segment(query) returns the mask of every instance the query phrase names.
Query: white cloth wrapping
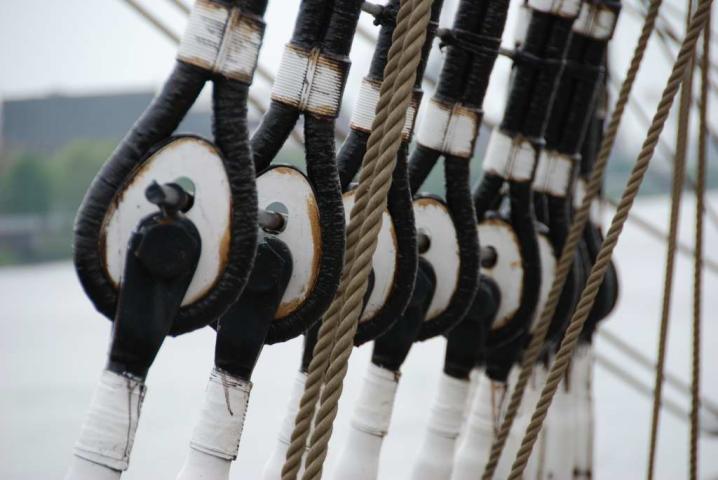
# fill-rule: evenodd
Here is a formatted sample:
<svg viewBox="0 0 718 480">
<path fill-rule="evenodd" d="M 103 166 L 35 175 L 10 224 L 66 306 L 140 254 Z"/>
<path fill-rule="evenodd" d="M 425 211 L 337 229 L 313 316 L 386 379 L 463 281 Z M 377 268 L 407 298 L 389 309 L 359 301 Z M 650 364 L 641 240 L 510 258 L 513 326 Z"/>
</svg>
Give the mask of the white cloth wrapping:
<svg viewBox="0 0 718 480">
<path fill-rule="evenodd" d="M 422 108 L 422 114 L 417 135 L 417 142 L 423 146 L 443 153 L 461 158 L 468 159 L 473 155 L 475 143 L 479 130 L 482 114 L 480 109 L 471 108 L 458 103 L 449 104 L 432 97 Z"/>
<path fill-rule="evenodd" d="M 541 192 L 560 198 L 565 198 L 568 194 L 572 183 L 574 168 L 574 160 L 570 157 L 555 151 L 543 150 L 539 156 L 532 187 L 534 191 Z"/>
<path fill-rule="evenodd" d="M 581 206 L 586 195 L 587 185 L 585 179 L 580 178 L 575 182 L 574 195 L 574 208 L 578 209 Z M 589 213 L 589 220 L 595 225 L 601 227 L 602 207 L 600 198 L 594 198 L 591 203 Z"/>
<path fill-rule="evenodd" d="M 538 154 L 528 140 L 521 137 L 513 138 L 497 128 L 492 131 L 485 156 L 485 162 L 482 170 L 499 176 L 507 180 L 512 180 L 520 182 L 531 181 Z"/>
<path fill-rule="evenodd" d="M 143 381 L 106 370 L 102 374 L 80 433 L 80 437 L 74 448 L 74 454 L 78 457 L 115 470 L 125 471 L 128 467 L 131 453 L 146 388 Z"/>
<path fill-rule="evenodd" d="M 483 472 L 494 437 L 502 419 L 505 405 L 507 384 L 493 381 L 485 375 L 479 381 L 466 424 L 456 448 L 453 467 L 450 479 L 455 480 L 473 480 Z M 502 478 L 498 473 L 495 478 Z"/>
<path fill-rule="evenodd" d="M 581 0 L 528 0 L 528 6 L 532 9 L 551 14 L 567 18 L 575 18 L 578 14 L 582 4 Z"/>
<path fill-rule="evenodd" d="M 514 45 L 518 48 L 523 45 L 531 18 L 532 9 L 525 3 L 521 3 L 518 8 L 517 17 L 514 26 Z"/>
<path fill-rule="evenodd" d="M 298 411 L 307 376 L 305 372 L 299 371 L 296 377 L 291 391 L 286 413 L 281 425 L 276 446 L 272 455 L 265 464 L 262 475 L 262 480 L 279 480 L 281 477 L 281 470 L 283 466 L 295 423 L 295 418 Z"/>
<path fill-rule="evenodd" d="M 568 385 L 564 378 L 559 385 L 554 397 L 545 422 L 546 426 L 545 445 L 545 462 L 544 469 L 546 477 L 556 479 L 573 478 L 575 455 L 575 441 L 576 437 L 574 400 L 569 389 Z"/>
<path fill-rule="evenodd" d="M 231 8 L 211 0 L 196 0 L 178 51 L 178 59 L 182 61 L 236 80 L 251 83 L 256 68 L 264 32 L 264 23 L 261 18 L 241 11 L 239 8 Z"/>
<path fill-rule="evenodd" d="M 352 129 L 370 133 L 376 114 L 376 110 L 380 94 L 381 82 L 379 81 L 363 78 L 352 113 L 350 125 Z M 402 129 L 402 140 L 406 141 L 410 140 L 414 124 L 417 108 L 421 97 L 415 92 L 407 111 L 403 128 Z"/>
<path fill-rule="evenodd" d="M 541 365 L 535 365 L 531 376 L 525 389 L 523 399 L 513 423 L 501 460 L 501 468 L 505 471 L 511 467 L 523 439 L 524 434 L 533 414 L 537 402 L 543 389 L 548 371 Z M 524 471 L 524 479 L 538 479 L 543 478 L 540 474 L 543 462 L 542 452 L 544 445 L 542 432 L 534 448 Z"/>
<path fill-rule="evenodd" d="M 579 14 L 572 27 L 573 32 L 598 40 L 609 40 L 613 35 L 618 18 L 617 11 L 603 4 L 586 2 L 581 5 Z"/>
<path fill-rule="evenodd" d="M 593 416 L 592 381 L 593 357 L 591 344 L 580 344 L 575 353 L 570 375 L 571 391 L 574 399 L 575 429 L 576 433 L 575 444 L 575 461 L 574 470 L 576 479 L 588 479 L 592 478 L 593 462 L 593 437 L 594 433 Z"/>
<path fill-rule="evenodd" d="M 331 117 L 337 117 L 340 108 L 343 91 L 348 72 L 349 62 L 342 59 L 325 55 L 316 49 L 307 50 L 292 44 L 286 44 L 272 90 L 272 99 L 298 109 L 319 115 Z"/>
<path fill-rule="evenodd" d="M 390 424 L 394 401 L 398 385 L 399 374 L 370 363 L 369 367 L 365 375 L 361 392 L 355 406 L 348 439 L 336 462 L 336 467 L 331 478 L 337 480 L 375 480 L 378 475 L 379 459 L 384 436 L 387 432 Z"/>
<path fill-rule="evenodd" d="M 352 427 L 376 436 L 383 436 L 387 433 L 391 419 L 395 397 L 398 385 L 399 374 L 377 366 L 371 362 L 364 378 L 363 387 L 356 404 L 351 422 Z"/>
<path fill-rule="evenodd" d="M 203 406 L 190 443 L 191 448 L 210 455 L 227 460 L 234 460 L 237 455 L 251 389 L 251 382 L 236 378 L 227 373 L 215 368 L 211 373 L 207 387 Z"/>
<path fill-rule="evenodd" d="M 470 385 L 469 381 L 454 378 L 442 373 L 439 382 L 438 389 L 429 419 L 427 430 L 410 478 L 414 480 L 443 480 L 449 478 L 453 463 L 454 448 L 462 426 Z"/>
</svg>

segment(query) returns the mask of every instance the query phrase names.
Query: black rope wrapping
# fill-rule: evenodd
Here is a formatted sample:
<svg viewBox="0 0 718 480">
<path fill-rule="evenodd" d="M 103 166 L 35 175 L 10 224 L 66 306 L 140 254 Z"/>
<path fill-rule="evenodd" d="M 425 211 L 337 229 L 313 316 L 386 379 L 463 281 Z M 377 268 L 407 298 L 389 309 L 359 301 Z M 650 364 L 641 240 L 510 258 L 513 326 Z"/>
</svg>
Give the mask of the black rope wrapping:
<svg viewBox="0 0 718 480">
<path fill-rule="evenodd" d="M 506 381 L 510 370 L 528 340 L 527 334 L 533 318 L 538 300 L 540 285 L 541 263 L 538 245 L 536 238 L 536 230 L 533 206 L 531 199 L 532 193 L 530 182 L 509 182 L 509 199 L 510 205 L 508 221 L 512 226 L 520 247 L 522 267 L 524 274 L 519 307 L 511 319 L 501 328 L 489 331 L 484 353 L 486 360 L 486 374 L 495 381 Z"/>
<path fill-rule="evenodd" d="M 491 71 L 496 60 L 508 9 L 508 2 L 504 0 L 495 0 L 486 2 L 461 1 L 459 5 L 452 29 L 444 36 L 447 46 L 446 56 L 434 96 L 437 100 L 451 104 L 459 103 L 468 108 L 480 109 L 487 89 Z M 437 317 L 423 321 L 417 340 L 425 340 L 444 333 L 459 324 L 466 315 L 473 303 L 479 286 L 479 243 L 476 226 L 476 215 L 470 187 L 470 159 L 444 154 L 445 186 L 446 203 L 456 232 L 460 260 L 457 285 L 446 308 Z M 442 154 L 418 143 L 411 156 L 409 173 L 412 193 L 416 193 Z"/>
<path fill-rule="evenodd" d="M 496 315 L 501 301 L 501 293 L 494 280 L 481 274 L 475 300 L 465 318 L 446 335 L 447 339 L 443 371 L 451 377 L 464 380 L 469 380 L 471 371 L 478 365 L 484 366 L 485 362 L 482 349 L 477 349 L 477 345 L 482 345 L 486 342 L 486 338 L 492 318 Z"/>
<path fill-rule="evenodd" d="M 465 159 L 446 155 L 444 164 L 446 188 L 446 204 L 456 231 L 460 260 L 457 286 L 446 309 L 435 318 L 423 322 L 417 339 L 421 341 L 442 334 L 448 329 L 458 324 L 464 317 L 472 304 L 478 288 L 479 258 L 479 241 L 476 229 L 476 218 L 471 198 L 469 162 Z"/>
<path fill-rule="evenodd" d="M 564 56 L 568 46 L 573 20 L 533 10 L 523 45 L 513 55 L 514 62 L 509 93 L 500 130 L 512 137 L 522 137 L 530 141 L 537 150 L 543 147 L 549 112 L 555 97 Z M 486 359 L 486 374 L 496 381 L 506 381 L 509 372 L 525 346 L 538 302 L 541 279 L 541 267 L 531 182 L 520 182 L 508 179 L 509 212 L 507 217 L 518 240 L 523 272 L 520 301 L 518 309 L 505 325 L 489 331 L 486 342 L 480 356 Z M 491 213 L 491 209 L 501 202 L 501 187 L 504 182 L 494 174 L 486 173 L 473 194 L 479 221 L 490 215 L 504 216 L 497 212 Z"/>
<path fill-rule="evenodd" d="M 581 251 L 577 250 L 575 259 L 571 269 L 568 274 L 546 337 L 546 348 L 548 352 L 557 344 L 570 319 L 571 314 L 577 302 L 584 285 L 584 281 L 590 270 L 586 271 Z M 551 244 L 553 254 L 555 258 L 559 257 L 565 243 L 571 219 L 571 198 L 555 197 L 551 195 L 537 194 L 545 200 L 547 215 L 548 237 Z"/>
<path fill-rule="evenodd" d="M 489 172 L 485 172 L 481 180 L 472 193 L 472 197 L 477 218 L 479 222 L 487 218 L 490 212 L 497 212 L 500 207 L 502 199 L 502 188 L 504 184 L 504 179 L 500 176 Z"/>
<path fill-rule="evenodd" d="M 345 242 L 345 223 L 339 176 L 336 163 L 334 137 L 335 118 L 305 112 L 272 99 L 270 107 L 251 139 L 257 171 L 261 172 L 268 167 L 286 141 L 300 114 L 304 114 L 305 147 L 307 176 L 317 199 L 321 229 L 321 257 L 316 281 L 309 295 L 301 305 L 284 317 L 276 319 L 271 325 L 267 338 L 267 344 L 285 341 L 302 333 L 319 320 L 330 304 L 338 287 L 342 268 Z M 304 0 L 301 5 L 290 44 L 306 49 L 318 48 L 322 54 L 343 61 L 348 70 L 348 57 L 359 16 L 362 2 L 358 0 Z"/>
<path fill-rule="evenodd" d="M 531 18 L 523 45 L 515 54 L 510 90 L 503 118 L 499 128 L 503 131 L 515 135 L 521 135 L 535 142 L 542 142 L 550 108 L 554 99 L 557 80 L 563 65 L 562 61 L 570 34 L 573 20 L 534 10 L 531 14 Z"/>
<path fill-rule="evenodd" d="M 105 271 L 101 248 L 102 228 L 106 213 L 118 194 L 137 168 L 151 156 L 153 152 L 171 140 L 171 136 L 196 99 L 206 82 L 212 78 L 211 73 L 178 60 L 171 74 L 160 92 L 119 145 L 94 179 L 83 200 L 75 220 L 74 261 L 81 284 L 97 309 L 110 319 L 114 318 L 117 299 L 117 291 Z M 214 286 L 201 299 L 181 308 L 169 334 L 178 335 L 202 327 L 217 319 L 240 295 L 251 270 L 256 242 L 256 196 L 253 170 L 247 143 L 246 107 L 248 84 L 218 77 L 215 81 L 214 108 L 216 141 L 223 155 L 223 162 L 228 177 L 232 195 L 231 238 L 224 269 Z M 232 3 L 220 2 L 231 6 L 236 4 L 258 15 L 263 14 L 267 2 L 257 1 Z M 223 127 L 232 124 L 231 130 Z"/>
<path fill-rule="evenodd" d="M 608 39 L 595 39 L 585 35 L 574 33 L 570 40 L 565 59 L 565 66 L 560 79 L 545 134 L 546 149 L 557 152 L 568 157 L 580 160 L 581 147 L 585 142 L 586 134 L 593 117 L 592 113 L 595 109 L 600 85 L 605 76 L 605 61 Z M 552 322 L 547 335 L 547 350 L 551 350 L 558 342 L 563 331 L 567 325 L 595 256 L 586 259 L 583 255 L 589 253 L 586 244 L 581 248 L 577 249 L 576 258 L 568 275 Z M 566 196 L 556 196 L 548 194 L 536 194 L 542 197 L 546 205 L 549 235 L 555 256 L 558 257 L 563 248 L 568 232 L 571 217 L 572 199 Z M 621 5 L 610 5 L 617 11 Z"/>
</svg>

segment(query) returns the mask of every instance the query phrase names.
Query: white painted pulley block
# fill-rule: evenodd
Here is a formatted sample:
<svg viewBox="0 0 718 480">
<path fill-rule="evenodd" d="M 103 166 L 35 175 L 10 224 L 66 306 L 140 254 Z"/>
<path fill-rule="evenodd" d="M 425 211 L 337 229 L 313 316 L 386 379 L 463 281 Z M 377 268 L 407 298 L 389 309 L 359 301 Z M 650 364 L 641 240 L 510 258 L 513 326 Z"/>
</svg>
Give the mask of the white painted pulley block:
<svg viewBox="0 0 718 480">
<path fill-rule="evenodd" d="M 382 216 L 382 225 L 378 236 L 376 249 L 372 259 L 372 266 L 374 273 L 374 284 L 359 322 L 370 319 L 380 311 L 387 302 L 392 291 L 395 276 L 397 259 L 397 241 L 395 229 L 389 213 L 385 210 Z M 347 224 L 350 220 L 350 214 L 355 202 L 356 189 L 343 194 L 343 202 Z"/>
<path fill-rule="evenodd" d="M 202 138 L 191 136 L 183 136 L 172 140 L 155 151 L 130 179 L 122 192 L 118 193 L 113 204 L 109 208 L 102 228 L 100 244 L 104 251 L 104 265 L 107 273 L 116 288 L 120 283 L 124 268 L 128 245 L 131 236 L 143 218 L 158 211 L 157 207 L 145 199 L 145 190 L 153 182 L 164 183 L 175 182 L 183 178 L 191 181 L 194 186 L 194 204 L 185 216 L 195 224 L 201 238 L 201 254 L 192 280 L 182 303 L 183 306 L 195 302 L 211 290 L 222 274 L 226 264 L 231 235 L 231 220 L 232 196 L 229 182 L 220 153 L 214 145 Z"/>
<path fill-rule="evenodd" d="M 501 300 L 491 329 L 497 329 L 506 325 L 519 309 L 523 284 L 524 273 L 520 248 L 518 239 L 510 223 L 502 219 L 493 218 L 482 221 L 478 226 L 478 234 L 482 247 L 492 247 L 496 252 L 496 262 L 492 267 L 482 268 L 482 273 L 491 278 L 495 281 L 501 293 Z"/>
<path fill-rule="evenodd" d="M 311 294 L 317 280 L 321 255 L 321 234 L 319 210 L 314 191 L 309 181 L 303 173 L 294 167 L 286 166 L 276 166 L 269 169 L 257 178 L 258 208 L 272 210 L 283 209 L 286 216 L 285 227 L 283 231 L 276 233 L 276 237 L 283 241 L 291 251 L 293 264 L 292 275 L 275 315 L 276 319 L 285 317 L 297 309 Z"/>
<path fill-rule="evenodd" d="M 429 238 L 430 243 L 429 248 L 421 255 L 432 265 L 436 278 L 436 285 L 434 294 L 425 317 L 425 322 L 435 318 L 446 310 L 458 285 L 458 280 L 460 264 L 459 247 L 455 228 L 446 204 L 438 198 L 424 195 L 413 202 L 414 207 L 415 221 L 417 232 L 426 234 Z"/>
</svg>

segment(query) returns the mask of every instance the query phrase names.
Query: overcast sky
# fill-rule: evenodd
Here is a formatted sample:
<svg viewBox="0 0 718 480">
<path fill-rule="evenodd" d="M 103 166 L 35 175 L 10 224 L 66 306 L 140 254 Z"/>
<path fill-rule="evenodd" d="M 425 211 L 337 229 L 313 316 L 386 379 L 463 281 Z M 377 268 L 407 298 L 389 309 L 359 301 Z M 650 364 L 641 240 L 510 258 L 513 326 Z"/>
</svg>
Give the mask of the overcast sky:
<svg viewBox="0 0 718 480">
<path fill-rule="evenodd" d="M 0 98 L 20 98 L 54 94 L 82 94 L 159 88 L 174 62 L 175 46 L 140 17 L 122 0 L 1 0 L 0 8 Z M 270 0 L 266 17 L 267 30 L 260 60 L 272 72 L 276 71 L 282 46 L 290 36 L 299 0 Z M 636 90 L 651 113 L 669 72 L 669 65 L 653 41 Z M 639 20 L 623 11 L 612 47 L 613 71 L 624 74 L 640 25 Z M 509 62 L 500 58 L 484 105 L 489 118 L 496 118 L 501 114 Z M 139 0 L 179 34 L 183 31 L 186 17 L 167 0 Z M 351 97 L 360 78 L 366 71 L 372 49 L 365 41 L 356 40 L 352 52 L 353 67 L 346 94 Z M 448 25 L 453 14 L 453 1 L 446 0 L 442 20 L 442 26 Z M 256 81 L 253 87 L 260 98 L 268 98 L 268 87 Z M 508 20 L 504 40 L 507 44 L 512 35 L 513 13 Z M 671 19 L 681 31 L 682 20 L 674 14 Z M 370 30 L 376 30 L 367 17 L 361 20 Z M 435 47 L 432 59 L 439 62 L 440 56 Z M 628 129 L 636 128 L 629 119 Z M 671 0 L 676 6 L 682 0 Z M 639 0 L 630 0 L 633 5 Z"/>
</svg>

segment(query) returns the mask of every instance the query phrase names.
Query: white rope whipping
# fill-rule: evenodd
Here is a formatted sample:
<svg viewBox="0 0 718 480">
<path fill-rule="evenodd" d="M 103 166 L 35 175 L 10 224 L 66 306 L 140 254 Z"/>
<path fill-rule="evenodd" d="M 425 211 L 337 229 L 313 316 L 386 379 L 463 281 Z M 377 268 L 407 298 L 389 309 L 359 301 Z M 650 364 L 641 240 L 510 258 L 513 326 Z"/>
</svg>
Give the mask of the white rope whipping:
<svg viewBox="0 0 718 480">
<path fill-rule="evenodd" d="M 264 21 L 260 17 L 208 0 L 198 0 L 193 7 L 185 33 L 181 41 L 177 58 L 182 61 L 229 78 L 251 83 L 257 64 L 265 27 Z"/>
</svg>

